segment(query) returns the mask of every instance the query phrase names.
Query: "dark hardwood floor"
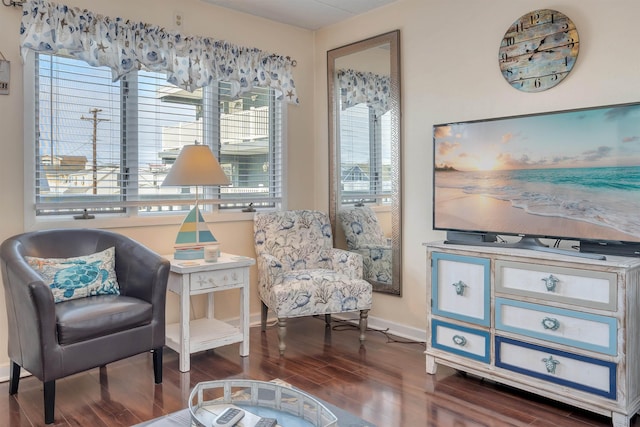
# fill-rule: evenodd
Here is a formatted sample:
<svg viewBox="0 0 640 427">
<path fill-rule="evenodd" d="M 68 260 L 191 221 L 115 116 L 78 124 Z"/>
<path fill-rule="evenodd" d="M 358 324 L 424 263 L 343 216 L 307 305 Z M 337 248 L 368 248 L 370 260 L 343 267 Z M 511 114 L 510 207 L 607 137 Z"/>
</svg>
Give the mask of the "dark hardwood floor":
<svg viewBox="0 0 640 427">
<path fill-rule="evenodd" d="M 282 379 L 302 389 L 381 427 L 424 426 L 436 427 L 557 426 L 569 427 L 588 426 L 610 426 L 610 419 L 530 395 L 440 366 L 436 377 L 425 374 L 424 343 L 405 343 L 374 331 L 369 332 L 364 347 L 359 347 L 358 332 L 350 325 L 334 322 L 334 328 L 324 329 L 324 318 L 300 318 L 289 321 L 287 338 L 288 346 L 284 358 L 278 356 L 276 329 L 271 326 L 264 335 L 258 326 L 251 328 L 251 352 L 249 357 L 240 358 L 237 344 L 192 355 L 190 372 L 178 372 L 178 354 L 166 348 L 164 359 L 164 382 L 154 386 L 151 354 L 143 354 L 58 381 L 55 412 L 56 426 L 128 426 L 185 408 L 190 390 L 197 382 L 230 378 L 246 378 L 260 380 Z M 22 427 L 43 425 L 42 384 L 33 377 L 21 379 L 18 394 L 9 397 L 7 382 L 0 383 L 0 426 Z M 635 416 L 631 425 L 640 426 Z"/>
</svg>

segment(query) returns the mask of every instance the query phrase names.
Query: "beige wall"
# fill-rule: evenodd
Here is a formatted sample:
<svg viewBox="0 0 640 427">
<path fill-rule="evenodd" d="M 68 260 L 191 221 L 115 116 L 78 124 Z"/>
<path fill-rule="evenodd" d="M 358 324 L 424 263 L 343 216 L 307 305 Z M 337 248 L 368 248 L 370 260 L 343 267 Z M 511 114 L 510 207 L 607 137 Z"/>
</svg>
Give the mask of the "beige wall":
<svg viewBox="0 0 640 427">
<path fill-rule="evenodd" d="M 316 146 L 317 172 L 326 176 L 316 179 L 318 203 L 323 209 L 327 207 L 328 180 L 326 51 L 347 44 L 396 29 L 401 29 L 403 141 L 403 187 L 404 193 L 403 216 L 403 298 L 376 294 L 373 317 L 424 332 L 426 303 L 425 297 L 426 273 L 424 242 L 444 238 L 443 232 L 433 232 L 431 222 L 432 124 L 636 101 L 640 101 L 640 55 L 636 54 L 640 33 L 636 20 L 640 13 L 640 3 L 636 0 L 557 0 L 548 6 L 534 0 L 400 0 L 394 4 L 316 32 L 315 56 L 316 88 Z M 510 25 L 524 13 L 544 7 L 551 7 L 569 16 L 577 26 L 581 45 L 578 60 L 571 74 L 558 86 L 542 93 L 524 93 L 511 88 L 502 77 L 498 64 L 498 48 L 504 34 Z"/>
<path fill-rule="evenodd" d="M 640 28 L 635 21 L 640 14 L 640 3 L 636 0 L 556 0 L 552 6 L 568 15 L 577 24 L 581 43 L 580 55 L 572 73 L 556 88 L 537 94 L 523 93 L 510 88 L 500 74 L 497 61 L 499 43 L 507 28 L 521 15 L 542 6 L 535 0 L 403 0 L 365 15 L 314 33 L 214 7 L 197 0 L 148 0 L 126 1 L 68 0 L 67 4 L 83 7 L 111 16 L 120 16 L 170 27 L 174 11 L 183 13 L 186 33 L 210 36 L 291 56 L 299 62 L 295 74 L 301 105 L 288 108 L 288 179 L 289 207 L 328 209 L 328 164 L 326 50 L 396 29 L 401 29 L 403 132 L 404 230 L 403 297 L 375 295 L 371 317 L 424 335 L 426 270 L 423 242 L 444 237 L 431 229 L 431 204 L 432 124 L 437 123 L 636 101 L 640 100 L 640 56 L 636 54 L 636 44 L 640 39 Z M 12 63 L 11 96 L 0 96 L 0 193 L 4 207 L 0 223 L 0 240 L 23 230 L 22 78 L 18 46 L 19 11 L 0 6 L 0 50 Z M 251 221 L 228 221 L 224 218 L 212 224 L 212 229 L 227 251 L 252 256 Z M 118 229 L 160 252 L 169 252 L 178 226 L 174 225 Z M 6 364 L 6 317 L 0 312 L 0 372 Z M 253 269 L 252 314 L 259 312 Z M 175 316 L 175 298 L 169 298 L 170 316 Z M 0 293 L 0 311 L 4 312 L 4 295 Z"/>
<path fill-rule="evenodd" d="M 184 20 L 183 33 L 223 39 L 235 44 L 255 47 L 271 52 L 290 56 L 298 61 L 294 72 L 300 105 L 288 107 L 287 155 L 289 162 L 287 185 L 290 208 L 313 208 L 315 203 L 314 195 L 310 188 L 315 188 L 315 164 L 308 156 L 313 150 L 313 138 L 309 131 L 314 125 L 313 32 L 212 6 L 200 0 L 112 0 L 108 1 L 88 0 L 66 0 L 60 2 L 109 16 L 142 21 L 171 28 L 175 11 L 182 13 Z M 9 96 L 0 96 L 0 194 L 3 208 L 0 221 L 0 241 L 10 236 L 24 231 L 23 210 L 23 108 L 22 67 L 19 52 L 19 30 L 21 10 L 0 6 L 0 50 L 11 63 L 11 83 Z M 246 214 L 212 218 L 211 230 L 221 242 L 223 251 L 254 257 L 251 216 Z M 143 226 L 115 229 L 142 242 L 160 253 L 171 253 L 173 244 L 181 219 L 177 217 L 174 224 L 161 226 Z M 7 321 L 5 313 L 4 292 L 0 292 L 0 378 L 6 377 L 8 362 L 6 350 L 7 336 Z M 230 292 L 225 296 L 216 296 L 216 313 L 221 317 L 237 317 L 238 292 Z M 259 314 L 259 302 L 256 289 L 256 272 L 254 267 L 252 271 L 251 312 Z M 168 295 L 168 318 L 177 319 L 178 300 L 174 295 Z M 203 300 L 195 300 L 196 310 L 203 314 Z M 79 225 L 91 227 L 90 221 Z"/>
</svg>

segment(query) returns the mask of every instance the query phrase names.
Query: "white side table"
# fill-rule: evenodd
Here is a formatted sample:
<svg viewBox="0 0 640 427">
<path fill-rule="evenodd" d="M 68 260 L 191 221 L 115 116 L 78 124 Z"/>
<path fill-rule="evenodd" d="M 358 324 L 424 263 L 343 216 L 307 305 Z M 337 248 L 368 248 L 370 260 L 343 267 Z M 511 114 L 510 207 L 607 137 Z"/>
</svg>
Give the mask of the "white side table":
<svg viewBox="0 0 640 427">
<path fill-rule="evenodd" d="M 209 263 L 202 260 L 175 260 L 172 255 L 164 255 L 171 263 L 168 285 L 168 290 L 180 296 L 180 322 L 166 325 L 166 345 L 179 353 L 179 368 L 182 373 L 190 370 L 190 354 L 234 343 L 240 342 L 240 356 L 249 356 L 249 296 L 250 286 L 249 267 L 256 263 L 253 258 L 222 253 L 217 262 Z M 214 318 L 214 292 L 240 288 L 240 321 L 239 328 Z M 208 294 L 206 317 L 190 321 L 190 295 Z"/>
</svg>

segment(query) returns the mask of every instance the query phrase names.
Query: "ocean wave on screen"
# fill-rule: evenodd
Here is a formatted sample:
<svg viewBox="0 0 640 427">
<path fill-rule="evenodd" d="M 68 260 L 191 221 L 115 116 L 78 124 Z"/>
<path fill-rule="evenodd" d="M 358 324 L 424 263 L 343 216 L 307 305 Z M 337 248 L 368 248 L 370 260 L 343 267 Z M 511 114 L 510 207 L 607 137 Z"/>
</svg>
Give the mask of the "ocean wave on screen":
<svg viewBox="0 0 640 427">
<path fill-rule="evenodd" d="M 510 203 L 514 207 L 533 215 L 582 221 L 599 226 L 607 227 L 640 238 L 640 196 L 640 167 L 625 167 L 623 168 L 586 168 L 576 169 L 476 172 L 464 172 L 447 174 L 444 179 L 437 180 L 437 187 L 462 190 L 466 194 L 481 195 Z"/>
</svg>

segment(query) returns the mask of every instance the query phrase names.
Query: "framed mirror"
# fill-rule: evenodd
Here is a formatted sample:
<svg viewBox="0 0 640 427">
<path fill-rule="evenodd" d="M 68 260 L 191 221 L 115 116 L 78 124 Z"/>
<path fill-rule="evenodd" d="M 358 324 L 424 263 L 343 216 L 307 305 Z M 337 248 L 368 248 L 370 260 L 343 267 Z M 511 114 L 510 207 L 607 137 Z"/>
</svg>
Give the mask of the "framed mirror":
<svg viewBox="0 0 640 427">
<path fill-rule="evenodd" d="M 402 200 L 401 173 L 401 126 L 399 29 L 328 51 L 327 56 L 330 159 L 330 217 L 335 230 L 336 246 L 362 254 L 364 263 L 364 275 L 376 291 L 401 296 Z"/>
</svg>

